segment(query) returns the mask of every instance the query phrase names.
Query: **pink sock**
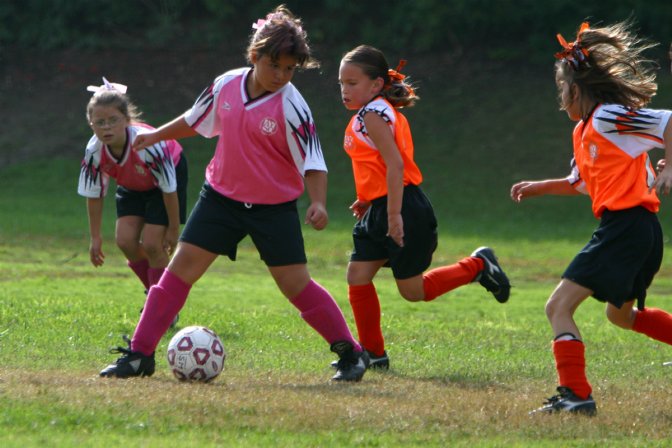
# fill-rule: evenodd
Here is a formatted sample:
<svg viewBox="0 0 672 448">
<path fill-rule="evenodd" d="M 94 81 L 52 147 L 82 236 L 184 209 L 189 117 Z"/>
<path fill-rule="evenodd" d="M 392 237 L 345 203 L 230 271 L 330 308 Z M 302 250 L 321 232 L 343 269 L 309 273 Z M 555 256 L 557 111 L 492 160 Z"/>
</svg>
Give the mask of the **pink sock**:
<svg viewBox="0 0 672 448">
<path fill-rule="evenodd" d="M 127 259 L 127 264 L 141 281 L 147 290 L 151 285 L 149 281 L 148 272 L 149 264 L 147 259 L 143 259 L 133 262 Z"/>
<path fill-rule="evenodd" d="M 311 280 L 301 293 L 289 301 L 301 312 L 301 317 L 314 329 L 330 344 L 341 341 L 349 341 L 353 346 L 355 351 L 361 351 L 362 349 L 358 342 L 354 338 L 347 325 L 341 310 L 327 290 L 311 279 Z"/>
<path fill-rule="evenodd" d="M 155 268 L 149 267 L 147 271 L 148 281 L 150 286 L 152 286 L 159 283 L 159 281 L 164 271 L 164 268 Z"/>
<path fill-rule="evenodd" d="M 141 316 L 131 342 L 131 350 L 140 352 L 149 356 L 154 352 L 161 338 L 169 328 L 174 318 L 186 302 L 191 286 L 166 269 L 158 284 L 151 287 Z"/>
</svg>

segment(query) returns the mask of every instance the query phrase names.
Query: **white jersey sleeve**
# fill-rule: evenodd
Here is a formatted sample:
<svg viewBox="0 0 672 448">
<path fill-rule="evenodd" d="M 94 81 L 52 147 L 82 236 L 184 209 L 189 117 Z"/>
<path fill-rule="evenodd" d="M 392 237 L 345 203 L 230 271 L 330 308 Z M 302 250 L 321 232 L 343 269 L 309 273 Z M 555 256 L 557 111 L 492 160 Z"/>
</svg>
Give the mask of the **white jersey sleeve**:
<svg viewBox="0 0 672 448">
<path fill-rule="evenodd" d="M 224 85 L 236 78 L 249 69 L 243 68 L 229 71 L 216 78 L 211 85 L 204 89 L 195 102 L 191 109 L 187 110 L 183 116 L 188 125 L 201 135 L 207 138 L 211 138 L 220 135 L 222 131 L 221 126 L 221 121 L 217 116 L 217 106 L 220 91 Z"/>
<path fill-rule="evenodd" d="M 309 170 L 322 171 L 327 172 L 326 163 L 324 159 L 320 141 L 316 130 L 316 126 L 309 107 L 300 93 L 292 84 L 289 83 L 287 91 L 283 99 L 283 105 L 286 122 L 286 138 L 290 152 L 301 174 L 305 176 L 305 172 Z"/>
<path fill-rule="evenodd" d="M 94 135 L 89 141 L 86 148 L 84 157 L 81 164 L 78 186 L 78 194 L 88 198 L 101 198 L 106 195 L 109 182 L 109 176 L 100 170 L 100 166 L 102 150 L 102 142 Z"/>
<path fill-rule="evenodd" d="M 570 174 L 566 177 L 567 181 L 579 192 L 583 194 L 589 194 L 586 187 L 585 182 L 581 177 L 576 162 L 574 158 L 572 158 L 571 163 L 571 170 Z"/>
<path fill-rule="evenodd" d="M 392 134 L 394 134 L 394 126 L 396 122 L 396 115 L 391 105 L 386 101 L 381 98 L 376 98 L 376 99 L 367 104 L 358 111 L 356 120 L 359 128 L 358 136 L 365 141 L 370 148 L 377 150 L 374 142 L 369 136 L 364 120 L 364 116 L 368 113 L 373 113 L 381 117 L 388 126 Z"/>
<path fill-rule="evenodd" d="M 151 146 L 143 149 L 139 151 L 138 156 L 144 161 L 158 185 L 157 186 L 165 193 L 171 193 L 177 191 L 177 183 L 175 167 L 169 145 L 168 141 L 161 141 Z M 133 127 L 131 131 L 136 134 L 131 136 L 131 141 L 135 141 L 135 136 L 149 131 L 138 127 Z"/>
<path fill-rule="evenodd" d="M 140 156 L 144 159 L 147 166 L 158 184 L 158 188 L 165 193 L 171 193 L 177 191 L 177 183 L 175 167 L 172 157 L 165 141 L 161 141 L 149 147 L 144 148 L 141 152 Z"/>
<path fill-rule="evenodd" d="M 603 105 L 596 111 L 593 120 L 593 126 L 596 131 L 619 148 L 634 158 L 654 148 L 664 148 L 663 134 L 672 112 L 668 110 L 644 109 L 628 109 L 622 105 Z"/>
</svg>

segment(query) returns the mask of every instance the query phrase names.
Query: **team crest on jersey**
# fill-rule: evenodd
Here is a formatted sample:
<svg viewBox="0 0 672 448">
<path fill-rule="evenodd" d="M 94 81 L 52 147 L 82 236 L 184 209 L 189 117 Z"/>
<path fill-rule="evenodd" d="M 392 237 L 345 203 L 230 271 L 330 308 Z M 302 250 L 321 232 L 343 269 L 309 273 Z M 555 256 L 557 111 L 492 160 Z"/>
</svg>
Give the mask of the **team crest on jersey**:
<svg viewBox="0 0 672 448">
<path fill-rule="evenodd" d="M 278 129 L 278 125 L 277 122 L 272 118 L 268 117 L 262 120 L 260 124 L 260 128 L 261 132 L 265 135 L 272 135 L 276 133 Z"/>
<path fill-rule="evenodd" d="M 349 135 L 346 135 L 344 138 L 344 147 L 346 151 L 348 151 L 352 149 L 354 145 L 353 141 L 353 137 Z"/>
<path fill-rule="evenodd" d="M 589 153 L 590 157 L 594 160 L 596 160 L 598 156 L 598 148 L 596 144 L 592 143 L 591 143 L 589 147 Z"/>
<path fill-rule="evenodd" d="M 223 109 L 229 111 L 231 110 L 231 105 L 226 101 L 225 100 L 221 107 Z"/>
<path fill-rule="evenodd" d="M 142 176 L 146 175 L 146 173 L 145 168 L 138 164 L 135 164 L 134 166 L 136 170 L 137 174 L 142 175 Z"/>
</svg>

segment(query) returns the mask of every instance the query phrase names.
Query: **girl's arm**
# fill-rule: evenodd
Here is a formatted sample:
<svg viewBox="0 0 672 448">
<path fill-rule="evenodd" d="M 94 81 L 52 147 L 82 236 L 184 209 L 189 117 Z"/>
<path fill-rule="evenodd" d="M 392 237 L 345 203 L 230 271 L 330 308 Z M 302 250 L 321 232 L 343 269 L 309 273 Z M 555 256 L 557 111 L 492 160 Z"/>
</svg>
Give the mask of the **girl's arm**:
<svg viewBox="0 0 672 448">
<path fill-rule="evenodd" d="M 575 189 L 566 178 L 561 178 L 559 179 L 552 179 L 537 181 L 522 181 L 513 185 L 511 189 L 511 196 L 512 200 L 518 203 L 530 197 L 546 195 L 577 195 L 581 193 Z"/>
<path fill-rule="evenodd" d="M 172 255 L 177 245 L 180 229 L 179 206 L 179 202 L 177 192 L 173 192 L 169 193 L 163 193 L 163 198 L 169 221 L 169 223 L 164 237 L 163 246 L 169 255 Z"/>
<path fill-rule="evenodd" d="M 133 150 L 137 151 L 150 146 L 160 141 L 167 140 L 176 140 L 187 137 L 196 136 L 197 132 L 189 126 L 183 116 L 179 116 L 172 121 L 152 131 L 138 135 L 133 142 Z"/>
<path fill-rule="evenodd" d="M 386 166 L 386 178 L 388 194 L 387 199 L 388 227 L 388 236 L 394 240 L 396 244 L 403 248 L 404 243 L 403 240 L 404 235 L 403 220 L 401 215 L 404 185 L 403 180 L 404 166 L 400 151 L 397 146 L 390 128 L 383 118 L 375 113 L 367 113 L 364 117 L 364 122 L 369 135 L 385 162 Z"/>
<path fill-rule="evenodd" d="M 328 225 L 328 214 L 326 208 L 327 186 L 327 173 L 324 171 L 312 170 L 308 170 L 305 174 L 304 180 L 307 192 L 311 202 L 306 212 L 305 223 L 310 225 L 317 230 L 322 230 Z"/>
<path fill-rule="evenodd" d="M 661 164 L 660 161 L 658 167 L 660 171 L 656 179 L 650 189 L 655 188 L 659 194 L 669 194 L 672 188 L 672 118 L 670 118 L 666 126 L 663 136 L 665 147 L 665 162 Z"/>
<path fill-rule="evenodd" d="M 101 230 L 103 210 L 103 198 L 87 198 L 87 210 L 89 223 L 90 237 L 90 246 L 89 251 L 91 263 L 96 267 L 103 266 L 105 256 L 102 250 L 102 241 Z"/>
</svg>

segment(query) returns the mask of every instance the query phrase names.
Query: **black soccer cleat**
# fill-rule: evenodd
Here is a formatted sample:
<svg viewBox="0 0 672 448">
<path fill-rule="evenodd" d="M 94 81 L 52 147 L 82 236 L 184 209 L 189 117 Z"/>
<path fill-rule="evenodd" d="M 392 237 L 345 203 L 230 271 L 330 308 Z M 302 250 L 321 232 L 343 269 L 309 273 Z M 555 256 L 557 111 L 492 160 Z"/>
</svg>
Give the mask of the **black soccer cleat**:
<svg viewBox="0 0 672 448">
<path fill-rule="evenodd" d="M 592 396 L 588 396 L 586 399 L 582 399 L 575 395 L 571 389 L 566 387 L 561 386 L 557 388 L 558 394 L 547 399 L 543 406 L 530 412 L 529 415 L 538 414 L 549 414 L 561 412 L 567 412 L 575 414 L 579 414 L 589 416 L 594 416 L 597 412 L 596 404 Z"/>
<path fill-rule="evenodd" d="M 139 352 L 133 352 L 130 348 L 130 339 L 124 335 L 124 340 L 128 343 L 128 348 L 118 347 L 110 350 L 110 353 L 120 353 L 124 355 L 120 357 L 114 363 L 109 365 L 99 373 L 101 377 L 110 377 L 125 378 L 139 376 L 151 376 L 155 370 L 155 359 L 153 353 L 150 357 Z"/>
<path fill-rule="evenodd" d="M 389 370 L 389 359 L 385 350 L 382 356 L 374 356 L 371 352 L 367 351 L 368 357 L 369 355 L 369 360 L 368 369 L 383 370 Z M 339 360 L 331 361 L 331 367 L 337 369 Z"/>
<path fill-rule="evenodd" d="M 484 263 L 484 269 L 477 276 L 474 280 L 479 282 L 485 289 L 492 293 L 496 300 L 501 303 L 507 302 L 509 298 L 511 285 L 508 278 L 502 269 L 492 249 L 486 246 L 477 248 L 470 256 L 477 257 L 482 259 Z"/>
<path fill-rule="evenodd" d="M 360 352 L 355 352 L 352 344 L 347 341 L 340 341 L 331 344 L 331 351 L 335 353 L 339 356 L 336 373 L 332 378 L 333 381 L 340 381 L 357 382 L 361 380 L 368 366 L 369 362 L 368 354 L 365 349 Z"/>
</svg>

